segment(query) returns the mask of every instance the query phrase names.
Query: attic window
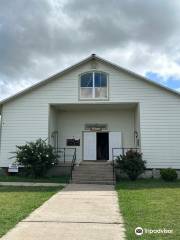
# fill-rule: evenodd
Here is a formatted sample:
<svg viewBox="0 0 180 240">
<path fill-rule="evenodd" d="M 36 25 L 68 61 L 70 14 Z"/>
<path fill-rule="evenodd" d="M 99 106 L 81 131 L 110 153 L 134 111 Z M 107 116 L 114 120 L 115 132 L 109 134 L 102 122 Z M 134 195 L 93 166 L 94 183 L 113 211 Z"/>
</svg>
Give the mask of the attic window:
<svg viewBox="0 0 180 240">
<path fill-rule="evenodd" d="M 106 73 L 93 71 L 94 72 L 88 72 L 81 75 L 80 80 L 80 99 L 107 99 L 108 95 L 107 82 L 107 75 Z"/>
</svg>

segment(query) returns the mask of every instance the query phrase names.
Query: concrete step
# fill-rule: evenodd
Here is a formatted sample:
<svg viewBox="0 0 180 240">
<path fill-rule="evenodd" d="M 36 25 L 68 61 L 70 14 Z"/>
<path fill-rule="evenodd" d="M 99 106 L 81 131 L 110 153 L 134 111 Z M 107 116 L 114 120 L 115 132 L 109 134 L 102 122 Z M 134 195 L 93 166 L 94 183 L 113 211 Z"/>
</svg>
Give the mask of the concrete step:
<svg viewBox="0 0 180 240">
<path fill-rule="evenodd" d="M 80 162 L 79 165 L 81 166 L 82 165 L 95 166 L 110 166 L 113 164 L 109 162 L 100 163 L 95 161 L 94 162 L 90 162 L 82 161 L 84 162 Z"/>
<path fill-rule="evenodd" d="M 108 162 L 87 161 L 86 161 L 83 161 L 79 166 L 75 166 L 75 167 L 72 174 L 72 183 L 89 184 L 114 184 L 113 179 L 113 172 L 112 165 Z"/>
<path fill-rule="evenodd" d="M 88 179 L 86 178 L 91 179 L 113 179 L 113 176 L 94 176 L 88 175 L 84 176 L 86 175 L 82 176 L 79 176 L 73 175 L 73 177 L 71 178 L 76 179 L 74 178 L 79 179 Z"/>
<path fill-rule="evenodd" d="M 74 171 L 79 172 L 111 172 L 114 170 L 112 169 L 84 169 L 78 168 L 80 169 L 74 169 Z"/>
<path fill-rule="evenodd" d="M 107 166 L 112 164 L 112 162 L 105 162 L 91 161 L 93 162 L 89 161 L 83 161 L 78 164 L 83 165 L 107 165 Z"/>
<path fill-rule="evenodd" d="M 112 168 L 86 168 L 82 167 L 84 168 L 80 167 L 76 168 L 78 167 L 74 168 L 74 170 L 81 171 L 102 171 L 100 172 L 105 171 L 112 171 Z"/>
<path fill-rule="evenodd" d="M 94 174 L 88 173 L 86 174 L 82 173 L 75 173 L 74 171 L 73 176 L 80 176 L 78 177 L 86 176 L 99 177 L 97 176 L 102 177 L 107 177 L 108 176 L 109 177 L 114 175 L 112 173 L 104 174 L 100 174 L 96 173 L 98 174 L 92 173 Z"/>
<path fill-rule="evenodd" d="M 113 177 L 113 174 L 112 173 L 104 174 L 96 174 L 86 173 L 88 174 L 80 173 L 73 173 L 73 176 L 81 177 L 85 176 L 98 177 Z"/>
<path fill-rule="evenodd" d="M 110 165 L 89 165 L 83 164 L 85 165 L 79 165 L 74 167 L 77 168 L 93 168 L 91 169 L 95 168 L 99 168 L 98 169 L 102 168 L 106 168 L 109 169 L 113 167 Z"/>
<path fill-rule="evenodd" d="M 108 166 L 109 167 L 92 167 L 86 166 L 88 167 L 82 166 L 78 166 L 80 167 L 76 167 L 73 169 L 80 169 L 84 170 L 82 169 L 96 170 L 110 170 L 113 168 Z"/>
<path fill-rule="evenodd" d="M 81 161 L 80 164 L 86 165 L 84 164 L 89 165 L 109 165 L 112 163 L 109 161 L 96 161 L 98 160 L 93 161 L 83 160 L 85 161 Z"/>
<path fill-rule="evenodd" d="M 113 176 L 113 173 L 109 172 L 111 173 L 94 173 L 96 172 L 90 173 L 77 172 L 73 172 L 73 175 L 76 176 L 86 176 L 90 175 L 91 176 L 96 176 L 94 177 L 99 176 L 103 176 L 101 177 L 108 176 Z"/>
<path fill-rule="evenodd" d="M 89 179 L 72 179 L 72 182 L 81 182 L 79 183 L 88 182 L 113 182 L 113 179 L 93 179 L 95 180 Z"/>
<path fill-rule="evenodd" d="M 76 179 L 92 179 L 93 180 L 100 179 L 104 180 L 105 179 L 113 179 L 113 176 L 94 176 L 88 175 L 84 176 L 86 175 L 82 176 L 79 176 L 73 175 L 73 177 L 71 178 Z"/>
<path fill-rule="evenodd" d="M 112 181 L 72 181 L 72 183 L 79 184 L 101 184 L 104 185 L 102 184 L 107 185 L 112 185 L 115 183 Z"/>
<path fill-rule="evenodd" d="M 92 171 L 88 170 L 74 170 L 74 173 L 78 173 L 89 174 L 87 173 L 94 174 L 107 174 L 113 172 L 112 170 L 108 171 L 110 170 L 101 171 L 95 170 Z"/>
<path fill-rule="evenodd" d="M 91 166 L 87 165 L 89 166 L 76 166 L 75 169 L 112 169 L 112 166 Z"/>
</svg>

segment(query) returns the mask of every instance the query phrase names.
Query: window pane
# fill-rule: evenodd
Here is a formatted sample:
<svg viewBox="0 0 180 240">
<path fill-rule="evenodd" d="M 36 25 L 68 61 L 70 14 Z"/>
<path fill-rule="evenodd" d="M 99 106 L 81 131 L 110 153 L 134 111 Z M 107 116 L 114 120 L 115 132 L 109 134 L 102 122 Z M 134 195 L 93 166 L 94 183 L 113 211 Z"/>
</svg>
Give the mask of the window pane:
<svg viewBox="0 0 180 240">
<path fill-rule="evenodd" d="M 93 87 L 93 73 L 85 73 L 87 74 L 83 74 L 81 77 L 81 87 Z"/>
<path fill-rule="evenodd" d="M 81 88 L 81 98 L 92 98 L 93 96 L 93 88 Z"/>
<path fill-rule="evenodd" d="M 101 74 L 99 73 L 95 73 L 95 87 L 100 87 L 101 85 Z"/>
<path fill-rule="evenodd" d="M 101 73 L 101 87 L 107 87 L 107 75 L 103 73 Z"/>
<path fill-rule="evenodd" d="M 107 87 L 96 87 L 95 90 L 95 97 L 98 98 L 107 98 Z"/>
<path fill-rule="evenodd" d="M 107 75 L 103 73 L 95 73 L 95 87 L 106 87 L 107 85 Z"/>
</svg>

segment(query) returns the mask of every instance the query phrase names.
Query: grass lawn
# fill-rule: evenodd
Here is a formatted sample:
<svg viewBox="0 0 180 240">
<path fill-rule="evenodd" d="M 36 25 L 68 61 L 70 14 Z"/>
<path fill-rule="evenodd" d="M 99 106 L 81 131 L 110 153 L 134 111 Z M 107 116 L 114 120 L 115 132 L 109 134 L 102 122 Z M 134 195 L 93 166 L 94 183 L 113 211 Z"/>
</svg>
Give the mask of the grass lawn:
<svg viewBox="0 0 180 240">
<path fill-rule="evenodd" d="M 121 211 L 123 215 L 125 223 L 126 233 L 127 239 L 130 240 L 138 239 L 149 240 L 153 239 L 156 240 L 166 239 L 171 240 L 180 240 L 180 181 L 169 183 L 165 182 L 161 180 L 138 180 L 134 182 L 131 182 L 127 180 L 123 180 L 117 184 L 116 189 L 117 189 L 120 205 Z M 136 236 L 134 232 L 136 227 L 140 227 L 148 229 L 164 229 L 164 228 L 173 230 L 173 234 L 150 234 L 146 233 L 141 236 Z"/>
<path fill-rule="evenodd" d="M 69 181 L 69 176 L 52 177 L 36 178 L 29 177 L 13 176 L 0 176 L 0 182 L 43 182 L 60 183 L 68 183 Z"/>
<path fill-rule="evenodd" d="M 0 189 L 0 237 L 4 234 L 16 224 L 23 219 L 28 215 L 35 209 L 40 206 L 43 202 L 47 200 L 55 193 L 62 188 L 60 187 L 11 187 L 7 187 L 1 186 Z"/>
</svg>

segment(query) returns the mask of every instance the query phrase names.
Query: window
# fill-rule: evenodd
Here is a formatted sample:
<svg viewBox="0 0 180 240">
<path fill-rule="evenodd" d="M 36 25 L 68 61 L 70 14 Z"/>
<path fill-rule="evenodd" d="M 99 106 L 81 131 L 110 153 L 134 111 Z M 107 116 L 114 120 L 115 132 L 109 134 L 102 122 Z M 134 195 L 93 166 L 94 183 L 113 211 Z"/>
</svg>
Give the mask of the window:
<svg viewBox="0 0 180 240">
<path fill-rule="evenodd" d="M 106 74 L 102 72 L 87 72 L 89 73 L 82 74 L 80 80 L 80 98 L 83 99 L 105 99 L 108 97 L 107 90 L 107 74 Z"/>
</svg>

